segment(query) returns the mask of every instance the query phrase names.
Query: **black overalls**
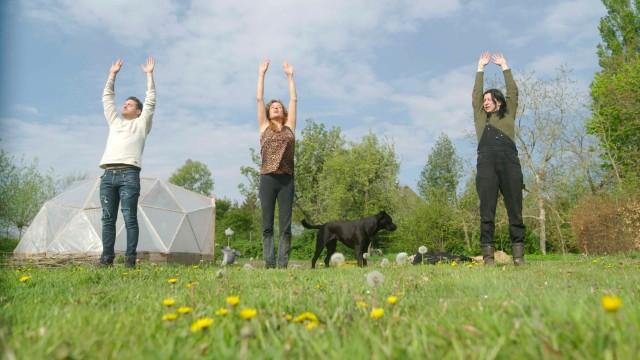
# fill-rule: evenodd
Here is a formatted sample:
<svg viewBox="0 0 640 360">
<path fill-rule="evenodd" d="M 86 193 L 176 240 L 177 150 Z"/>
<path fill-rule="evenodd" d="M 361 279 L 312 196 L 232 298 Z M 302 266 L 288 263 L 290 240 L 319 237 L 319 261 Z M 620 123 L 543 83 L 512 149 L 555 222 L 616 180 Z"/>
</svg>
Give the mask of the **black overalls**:
<svg viewBox="0 0 640 360">
<path fill-rule="evenodd" d="M 522 206 L 523 196 L 522 192 L 524 187 L 522 172 L 515 143 L 504 132 L 486 123 L 478 148 L 476 187 L 480 202 L 480 213 L 481 227 L 480 238 L 481 246 L 493 245 L 493 241 L 495 226 L 495 218 L 498 190 L 502 193 L 509 220 L 509 232 L 512 243 L 524 243 L 525 233 L 525 228 L 522 218 Z"/>
</svg>

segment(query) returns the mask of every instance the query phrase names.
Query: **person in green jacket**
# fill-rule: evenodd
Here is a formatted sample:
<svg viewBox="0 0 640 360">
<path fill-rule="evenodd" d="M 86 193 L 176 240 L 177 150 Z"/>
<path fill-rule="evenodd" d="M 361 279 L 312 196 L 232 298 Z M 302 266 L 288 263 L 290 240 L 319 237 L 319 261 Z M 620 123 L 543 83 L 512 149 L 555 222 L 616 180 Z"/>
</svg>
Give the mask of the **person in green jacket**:
<svg viewBox="0 0 640 360">
<path fill-rule="evenodd" d="M 485 52 L 479 58 L 475 82 L 472 95 L 475 127 L 478 141 L 476 187 L 480 202 L 480 235 L 481 249 L 485 265 L 494 265 L 494 244 L 495 216 L 498 194 L 498 190 L 502 193 L 509 220 L 509 229 L 514 265 L 524 264 L 524 248 L 525 228 L 522 218 L 523 176 L 515 142 L 515 120 L 518 103 L 518 89 L 504 55 Z M 502 68 L 506 86 L 506 96 L 498 89 L 483 90 L 484 67 L 491 61 Z"/>
</svg>

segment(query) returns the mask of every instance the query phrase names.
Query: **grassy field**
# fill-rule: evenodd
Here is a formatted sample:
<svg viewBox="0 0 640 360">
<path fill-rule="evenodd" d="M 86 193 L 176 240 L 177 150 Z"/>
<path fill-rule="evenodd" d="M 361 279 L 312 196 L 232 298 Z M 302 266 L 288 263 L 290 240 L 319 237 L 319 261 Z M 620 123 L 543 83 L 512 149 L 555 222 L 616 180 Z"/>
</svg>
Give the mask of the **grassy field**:
<svg viewBox="0 0 640 360">
<path fill-rule="evenodd" d="M 3 359 L 103 359 L 278 358 L 383 359 L 387 358 L 520 359 L 562 358 L 593 359 L 637 359 L 640 351 L 640 260 L 637 256 L 595 257 L 529 257 L 527 266 L 517 268 L 511 265 L 490 268 L 460 264 L 379 267 L 377 261 L 364 270 L 348 264 L 340 268 L 310 270 L 306 260 L 301 268 L 282 270 L 247 269 L 242 266 L 227 267 L 223 272 L 216 266 L 143 265 L 136 271 L 119 266 L 109 269 L 99 269 L 88 265 L 47 268 L 28 266 L 0 269 L 0 342 Z M 367 283 L 366 275 L 375 270 L 384 275 L 384 281 L 374 288 Z M 615 295 L 623 305 L 607 304 L 608 312 L 602 304 L 604 295 Z M 226 303 L 231 295 L 240 301 L 236 306 Z M 168 298 L 176 301 L 171 307 L 163 304 Z M 398 297 L 395 305 L 388 302 L 389 296 Z"/>
</svg>

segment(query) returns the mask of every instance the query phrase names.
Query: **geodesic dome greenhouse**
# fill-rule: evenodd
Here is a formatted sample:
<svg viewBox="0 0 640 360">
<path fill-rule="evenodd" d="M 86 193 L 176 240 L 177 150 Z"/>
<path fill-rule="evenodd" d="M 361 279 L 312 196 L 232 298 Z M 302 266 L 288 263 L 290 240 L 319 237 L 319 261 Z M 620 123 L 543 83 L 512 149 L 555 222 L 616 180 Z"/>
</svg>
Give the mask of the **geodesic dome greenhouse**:
<svg viewBox="0 0 640 360">
<path fill-rule="evenodd" d="M 137 249 L 140 258 L 149 257 L 153 260 L 174 260 L 184 262 L 191 262 L 212 258 L 215 246 L 215 200 L 158 179 L 142 177 L 138 207 L 139 239 Z M 101 229 L 100 178 L 79 181 L 64 192 L 45 203 L 28 228 L 14 251 L 14 256 L 98 255 L 102 252 Z M 116 252 L 124 253 L 126 246 L 126 231 L 120 209 L 116 226 Z"/>
</svg>

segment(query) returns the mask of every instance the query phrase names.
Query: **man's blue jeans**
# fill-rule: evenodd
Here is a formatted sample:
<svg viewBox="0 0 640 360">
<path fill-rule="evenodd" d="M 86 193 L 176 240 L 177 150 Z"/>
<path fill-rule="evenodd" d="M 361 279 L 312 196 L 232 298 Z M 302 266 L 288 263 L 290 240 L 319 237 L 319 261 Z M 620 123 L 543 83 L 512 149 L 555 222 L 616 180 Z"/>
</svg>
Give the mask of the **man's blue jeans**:
<svg viewBox="0 0 640 360">
<path fill-rule="evenodd" d="M 124 169 L 113 170 L 107 169 L 101 177 L 100 190 L 100 197 L 102 208 L 102 236 L 103 250 L 100 261 L 103 264 L 112 264 L 115 258 L 114 245 L 115 247 L 117 211 L 120 203 L 127 234 L 127 244 L 125 256 L 125 260 L 127 264 L 133 262 L 135 265 L 137 242 L 138 244 L 139 230 L 137 216 L 137 206 L 140 193 L 140 169 L 128 168 Z"/>
</svg>

